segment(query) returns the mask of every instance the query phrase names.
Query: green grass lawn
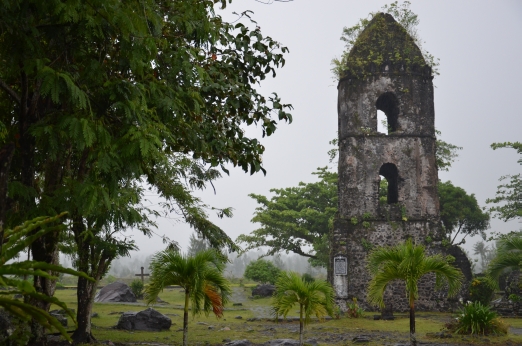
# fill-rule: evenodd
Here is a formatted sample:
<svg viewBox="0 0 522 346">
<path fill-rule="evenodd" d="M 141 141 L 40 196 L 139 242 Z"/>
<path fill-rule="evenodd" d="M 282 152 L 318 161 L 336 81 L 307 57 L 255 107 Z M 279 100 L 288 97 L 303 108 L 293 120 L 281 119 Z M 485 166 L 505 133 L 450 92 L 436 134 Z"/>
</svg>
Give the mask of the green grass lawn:
<svg viewBox="0 0 522 346">
<path fill-rule="evenodd" d="M 285 338 L 298 339 L 298 322 L 275 322 L 264 319 L 252 321 L 246 319 L 269 316 L 270 298 L 259 299 L 242 301 L 243 306 L 232 306 L 233 299 L 227 308 L 222 319 L 218 319 L 211 315 L 207 317 L 203 315 L 190 318 L 189 331 L 189 345 L 213 345 L 222 344 L 229 340 L 247 339 L 260 344 L 269 340 Z M 92 319 L 94 336 L 100 341 L 125 342 L 134 343 L 149 342 L 173 345 L 181 345 L 182 338 L 183 292 L 178 288 L 165 290 L 159 297 L 170 305 L 158 305 L 153 307 L 173 320 L 169 331 L 157 332 L 132 332 L 113 329 L 123 311 L 139 311 L 147 308 L 143 302 L 124 304 L 95 303 L 93 310 L 101 316 Z M 377 345 L 408 340 L 409 319 L 407 314 L 398 313 L 394 321 L 373 320 L 374 313 L 366 312 L 362 318 L 354 319 L 344 317 L 323 322 L 314 321 L 306 328 L 305 339 L 316 338 L 320 345 L 341 345 L 352 344 L 352 338 L 358 335 L 371 334 L 372 342 L 366 345 Z M 425 333 L 438 332 L 443 328 L 445 322 L 454 317 L 450 313 L 427 313 L 417 312 L 416 326 L 419 341 L 458 344 L 491 345 L 522 345 L 522 335 L 476 337 L 454 335 L 452 339 L 428 339 Z M 57 290 L 56 297 L 67 303 L 68 307 L 76 309 L 76 290 Z M 504 320 L 512 327 L 522 328 L 522 319 L 509 318 Z M 235 285 L 234 290 L 244 289 L 246 295 L 250 295 L 250 287 L 241 288 Z M 297 306 L 292 316 L 298 317 Z M 70 319 L 68 325 L 73 325 Z"/>
</svg>

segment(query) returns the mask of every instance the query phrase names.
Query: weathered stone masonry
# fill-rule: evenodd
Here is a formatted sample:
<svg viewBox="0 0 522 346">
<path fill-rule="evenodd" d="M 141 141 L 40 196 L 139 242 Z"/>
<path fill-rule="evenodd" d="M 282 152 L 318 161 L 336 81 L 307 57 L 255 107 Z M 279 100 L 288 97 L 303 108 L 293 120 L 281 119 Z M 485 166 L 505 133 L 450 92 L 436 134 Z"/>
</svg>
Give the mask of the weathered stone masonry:
<svg viewBox="0 0 522 346">
<path fill-rule="evenodd" d="M 350 53 L 345 77 L 340 80 L 338 87 L 339 154 L 339 213 L 336 219 L 331 241 L 331 263 L 334 268 L 332 280 L 340 307 L 345 309 L 345 303 L 355 297 L 366 309 L 366 289 L 370 278 L 366 268 L 366 257 L 371 247 L 396 244 L 410 237 L 418 244 L 424 244 L 430 253 L 449 252 L 441 244 L 439 206 L 437 187 L 438 177 L 435 155 L 434 100 L 431 68 L 427 66 L 419 49 L 408 34 L 389 14 L 377 14 L 359 37 Z M 419 284 L 420 298 L 416 305 L 419 310 L 446 310 L 450 308 L 444 291 L 434 291 L 434 277 L 428 277 Z M 393 309 L 406 311 L 408 307 L 405 291 L 401 283 L 396 283 L 387 288 L 385 304 L 393 304 Z M 377 110 L 383 111 L 387 115 L 389 135 L 377 132 Z M 388 180 L 387 204 L 379 204 L 380 175 Z M 469 273 L 469 263 L 458 248 L 450 251 Z M 346 276 L 342 272 L 344 260 L 347 264 Z"/>
</svg>

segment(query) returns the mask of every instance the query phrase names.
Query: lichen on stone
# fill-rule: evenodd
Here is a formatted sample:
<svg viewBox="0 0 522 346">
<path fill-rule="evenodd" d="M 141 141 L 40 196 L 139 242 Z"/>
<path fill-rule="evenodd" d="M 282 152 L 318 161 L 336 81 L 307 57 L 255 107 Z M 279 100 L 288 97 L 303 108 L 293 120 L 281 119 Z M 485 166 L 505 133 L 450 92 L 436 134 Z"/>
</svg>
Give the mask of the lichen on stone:
<svg viewBox="0 0 522 346">
<path fill-rule="evenodd" d="M 421 51 L 414 40 L 400 24 L 396 22 L 392 15 L 384 13 L 377 13 L 368 24 L 358 37 L 348 55 L 345 73 L 343 78 L 353 78 L 364 77 L 371 74 L 386 72 L 390 73 L 394 71 L 424 73 L 428 72 L 431 75 L 431 69 L 425 60 Z"/>
</svg>

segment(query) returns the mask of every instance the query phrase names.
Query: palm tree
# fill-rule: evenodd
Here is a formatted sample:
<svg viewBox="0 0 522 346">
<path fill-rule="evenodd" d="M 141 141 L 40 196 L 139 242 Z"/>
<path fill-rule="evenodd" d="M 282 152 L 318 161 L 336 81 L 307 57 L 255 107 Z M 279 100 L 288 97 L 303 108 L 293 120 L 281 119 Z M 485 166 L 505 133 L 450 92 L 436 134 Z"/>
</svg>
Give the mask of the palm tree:
<svg viewBox="0 0 522 346">
<path fill-rule="evenodd" d="M 312 315 L 314 315 L 321 320 L 327 315 L 333 316 L 334 292 L 330 284 L 322 280 L 318 280 L 311 282 L 305 282 L 297 272 L 282 272 L 279 276 L 276 282 L 276 290 L 274 294 L 272 305 L 273 305 L 273 311 L 276 317 L 281 316 L 286 317 L 289 311 L 293 308 L 295 304 L 299 304 L 300 316 L 300 345 L 303 345 L 303 338 L 304 326 L 309 323 Z"/>
<path fill-rule="evenodd" d="M 159 293 L 168 285 L 180 285 L 185 291 L 183 330 L 183 345 L 187 346 L 188 328 L 188 311 L 190 302 L 193 315 L 203 312 L 207 315 L 212 311 L 218 318 L 223 317 L 223 308 L 231 292 L 228 281 L 223 277 L 224 264 L 223 260 L 215 250 L 206 250 L 198 253 L 194 256 L 183 255 L 171 249 L 167 249 L 154 255 L 150 265 L 151 275 L 149 284 L 145 290 L 147 305 L 155 302 Z"/>
<path fill-rule="evenodd" d="M 448 286 L 448 295 L 455 295 L 459 290 L 461 286 L 463 276 L 460 270 L 450 265 L 444 257 L 439 254 L 430 256 L 426 256 L 424 247 L 420 245 L 414 245 L 410 239 L 404 243 L 389 247 L 381 247 L 373 249 L 368 257 L 368 268 L 373 277 L 369 284 L 368 291 L 368 299 L 369 303 L 384 307 L 383 295 L 386 288 L 389 283 L 395 280 L 401 280 L 405 281 L 406 287 L 406 292 L 409 299 L 410 313 L 410 343 L 412 346 L 416 345 L 415 330 L 415 300 L 418 299 L 418 283 L 421 277 L 429 273 L 435 273 L 436 277 L 436 286 L 440 287 L 445 281 Z"/>
<path fill-rule="evenodd" d="M 488 276 L 498 282 L 498 279 L 501 274 L 510 270 L 520 269 L 522 266 L 522 234 L 518 233 L 514 233 L 502 238 L 498 241 L 496 254 L 489 264 L 488 271 Z"/>
<path fill-rule="evenodd" d="M 481 259 L 481 270 L 483 273 L 486 269 L 487 265 L 487 256 L 489 249 L 489 248 L 485 243 L 484 241 L 478 241 L 473 247 L 474 253 L 475 255 L 479 255 Z"/>
</svg>

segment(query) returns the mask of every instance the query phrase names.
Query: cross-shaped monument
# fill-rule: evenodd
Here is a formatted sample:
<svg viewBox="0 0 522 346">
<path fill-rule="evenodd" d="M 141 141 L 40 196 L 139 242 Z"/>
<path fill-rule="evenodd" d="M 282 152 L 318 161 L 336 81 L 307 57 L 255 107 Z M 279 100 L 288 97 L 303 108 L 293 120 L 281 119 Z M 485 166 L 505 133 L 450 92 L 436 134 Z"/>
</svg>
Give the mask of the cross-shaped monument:
<svg viewBox="0 0 522 346">
<path fill-rule="evenodd" d="M 144 274 L 144 267 L 141 267 L 141 273 L 139 274 L 135 274 L 135 276 L 141 276 L 142 283 L 144 283 L 144 278 L 145 276 L 149 276 L 149 274 Z"/>
</svg>

